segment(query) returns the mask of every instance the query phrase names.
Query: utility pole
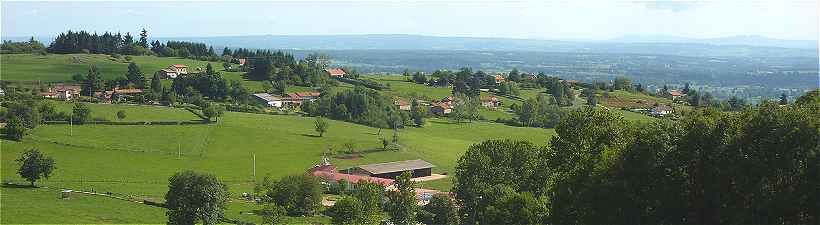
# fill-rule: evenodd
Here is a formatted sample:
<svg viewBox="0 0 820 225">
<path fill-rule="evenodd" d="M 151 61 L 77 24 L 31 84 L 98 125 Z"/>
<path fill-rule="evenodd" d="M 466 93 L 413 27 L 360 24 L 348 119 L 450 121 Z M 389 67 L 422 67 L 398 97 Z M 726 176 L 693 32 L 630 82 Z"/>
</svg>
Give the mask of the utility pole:
<svg viewBox="0 0 820 225">
<path fill-rule="evenodd" d="M 253 176 L 255 182 L 256 179 L 256 160 L 255 153 L 253 153 Z"/>
<path fill-rule="evenodd" d="M 182 158 L 181 157 L 181 144 L 178 139 L 178 159 Z"/>
<path fill-rule="evenodd" d="M 71 115 L 70 113 L 70 136 L 73 136 L 73 111 Z"/>
</svg>

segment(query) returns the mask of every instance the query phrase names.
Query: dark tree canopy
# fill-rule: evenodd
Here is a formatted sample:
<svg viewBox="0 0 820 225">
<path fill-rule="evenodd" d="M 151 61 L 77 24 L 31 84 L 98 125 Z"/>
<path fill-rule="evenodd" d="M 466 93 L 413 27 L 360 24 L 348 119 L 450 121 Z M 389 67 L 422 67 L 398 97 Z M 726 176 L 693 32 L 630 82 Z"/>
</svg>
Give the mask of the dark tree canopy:
<svg viewBox="0 0 820 225">
<path fill-rule="evenodd" d="M 32 149 L 23 153 L 16 161 L 21 164 L 18 170 L 18 174 L 25 179 L 31 183 L 31 186 L 34 186 L 36 181 L 42 178 L 49 178 L 51 174 L 55 168 L 55 164 L 54 160 L 50 157 L 46 156 L 37 149 Z"/>
<path fill-rule="evenodd" d="M 198 223 L 207 224 L 217 224 L 223 217 L 224 212 L 227 206 L 229 196 L 228 187 L 219 181 L 214 175 L 199 173 L 191 171 L 183 171 L 177 173 L 169 179 L 169 189 L 165 196 L 166 201 L 165 205 L 168 210 L 166 213 L 168 217 L 168 224 L 194 224 Z"/>
</svg>

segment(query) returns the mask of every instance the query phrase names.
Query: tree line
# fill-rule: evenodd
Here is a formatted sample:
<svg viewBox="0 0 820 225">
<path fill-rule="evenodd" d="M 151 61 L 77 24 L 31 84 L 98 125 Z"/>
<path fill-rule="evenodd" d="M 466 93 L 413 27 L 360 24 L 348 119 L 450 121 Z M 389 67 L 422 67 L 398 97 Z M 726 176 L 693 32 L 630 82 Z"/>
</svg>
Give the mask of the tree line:
<svg viewBox="0 0 820 225">
<path fill-rule="evenodd" d="M 453 192 L 461 206 L 463 224 L 759 224 L 814 224 L 818 222 L 820 173 L 818 157 L 820 137 L 820 98 L 816 89 L 787 107 L 769 102 L 738 112 L 720 112 L 713 109 L 699 109 L 679 121 L 629 122 L 616 112 L 594 107 L 586 107 L 569 113 L 556 125 L 556 133 L 547 146 L 540 147 L 526 141 L 492 140 L 473 145 L 459 160 L 456 168 Z"/>
<path fill-rule="evenodd" d="M 117 55 L 154 55 L 162 57 L 180 57 L 200 60 L 215 61 L 220 60 L 219 55 L 214 51 L 213 47 L 202 43 L 198 43 L 182 41 L 168 41 L 165 43 L 155 40 L 149 43 L 147 30 L 143 29 L 138 34 L 139 38 L 135 37 L 129 32 L 125 34 L 105 32 L 101 35 L 84 31 L 68 31 L 57 36 L 53 42 L 46 48 L 46 52 L 60 54 L 83 53 Z"/>
<path fill-rule="evenodd" d="M 258 51 L 254 54 L 254 58 L 250 58 L 250 65 L 246 74 L 246 78 L 253 80 L 268 81 L 283 85 L 311 86 L 312 87 L 324 85 L 329 82 L 329 77 L 324 70 L 329 65 L 330 60 L 326 55 L 318 54 L 311 54 L 300 60 L 296 60 L 293 55 L 279 51 L 272 52 L 268 50 Z"/>
<path fill-rule="evenodd" d="M 89 33 L 85 31 L 80 31 L 76 32 L 70 30 L 57 36 L 47 49 L 48 52 L 60 54 L 81 53 L 106 54 L 141 55 L 148 53 L 147 31 L 143 29 L 140 35 L 139 40 L 135 40 L 129 32 L 124 35 L 120 33 L 115 34 L 106 32 L 101 35 Z"/>
<path fill-rule="evenodd" d="M 32 37 L 29 41 L 23 42 L 14 42 L 9 40 L 3 41 L 0 45 L 0 54 L 7 54 L 30 53 L 45 53 L 45 46 L 41 43 Z"/>
<path fill-rule="evenodd" d="M 301 107 L 302 111 L 312 116 L 319 116 L 362 124 L 374 127 L 383 128 L 401 128 L 412 123 L 409 113 L 399 110 L 390 99 L 384 96 L 377 91 L 360 86 L 356 86 L 353 90 L 347 90 L 331 93 L 328 91 L 323 91 L 321 97 L 316 102 L 305 101 Z"/>
</svg>

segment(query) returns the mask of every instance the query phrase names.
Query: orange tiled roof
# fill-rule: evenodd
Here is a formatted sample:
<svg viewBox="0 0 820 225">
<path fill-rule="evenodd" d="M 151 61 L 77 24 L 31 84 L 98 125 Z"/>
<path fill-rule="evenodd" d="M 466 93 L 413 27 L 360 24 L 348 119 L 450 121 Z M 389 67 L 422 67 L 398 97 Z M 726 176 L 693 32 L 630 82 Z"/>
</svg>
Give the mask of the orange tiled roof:
<svg viewBox="0 0 820 225">
<path fill-rule="evenodd" d="M 346 72 L 340 68 L 331 68 L 329 69 L 325 69 L 326 72 L 329 73 L 330 76 L 342 76 L 346 75 Z"/>
</svg>

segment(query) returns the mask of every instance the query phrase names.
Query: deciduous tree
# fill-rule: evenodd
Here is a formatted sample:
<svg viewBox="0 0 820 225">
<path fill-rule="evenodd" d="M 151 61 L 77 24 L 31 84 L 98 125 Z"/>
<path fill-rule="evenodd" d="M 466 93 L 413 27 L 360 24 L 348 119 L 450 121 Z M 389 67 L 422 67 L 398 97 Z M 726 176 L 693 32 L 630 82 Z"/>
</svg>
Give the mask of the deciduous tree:
<svg viewBox="0 0 820 225">
<path fill-rule="evenodd" d="M 168 224 L 181 224 L 192 225 L 197 223 L 208 224 L 217 224 L 223 218 L 224 212 L 227 206 L 229 196 L 228 187 L 217 179 L 214 175 L 199 173 L 191 171 L 183 171 L 175 174 L 169 178 L 169 189 L 165 196 L 166 201 L 165 205 L 168 210 L 166 213 L 168 217 Z"/>
<path fill-rule="evenodd" d="M 18 170 L 18 174 L 25 179 L 30 182 L 31 186 L 35 186 L 35 182 L 40 179 L 44 178 L 48 179 L 55 168 L 55 163 L 53 158 L 46 156 L 36 149 L 32 149 L 23 153 L 16 161 L 21 164 Z"/>
</svg>

